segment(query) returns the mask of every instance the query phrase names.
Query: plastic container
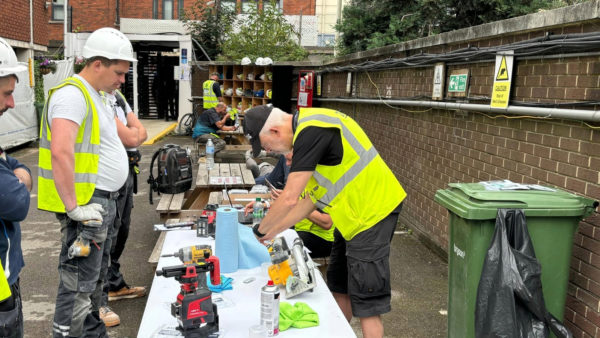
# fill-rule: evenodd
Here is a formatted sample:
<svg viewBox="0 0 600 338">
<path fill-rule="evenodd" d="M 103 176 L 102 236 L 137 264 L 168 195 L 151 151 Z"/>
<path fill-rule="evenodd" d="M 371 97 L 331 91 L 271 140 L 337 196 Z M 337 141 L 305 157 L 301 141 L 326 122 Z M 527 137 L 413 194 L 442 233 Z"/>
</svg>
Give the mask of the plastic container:
<svg viewBox="0 0 600 338">
<path fill-rule="evenodd" d="M 542 267 L 542 287 L 547 310 L 559 319 L 563 319 L 573 238 L 575 232 L 581 219 L 591 214 L 597 204 L 595 201 L 560 190 L 550 191 L 528 190 L 502 190 L 498 191 L 486 190 L 485 186 L 479 183 L 451 183 L 448 189 L 438 190 L 434 200 L 448 209 L 450 218 L 449 237 L 449 288 L 448 311 L 448 337 L 474 337 L 474 319 L 478 284 L 480 279 L 483 264 L 495 227 L 495 219 L 499 208 L 524 210 L 529 231 L 537 257 Z"/>
<path fill-rule="evenodd" d="M 212 139 L 208 139 L 207 143 L 206 144 L 206 152 L 205 150 L 206 156 L 206 167 L 209 171 L 210 170 L 214 167 L 214 154 L 215 150 L 214 145 L 212 141 Z"/>
<path fill-rule="evenodd" d="M 255 202 L 253 206 L 253 225 L 258 224 L 260 224 L 264 216 L 264 205 L 260 197 L 256 197 Z"/>
</svg>

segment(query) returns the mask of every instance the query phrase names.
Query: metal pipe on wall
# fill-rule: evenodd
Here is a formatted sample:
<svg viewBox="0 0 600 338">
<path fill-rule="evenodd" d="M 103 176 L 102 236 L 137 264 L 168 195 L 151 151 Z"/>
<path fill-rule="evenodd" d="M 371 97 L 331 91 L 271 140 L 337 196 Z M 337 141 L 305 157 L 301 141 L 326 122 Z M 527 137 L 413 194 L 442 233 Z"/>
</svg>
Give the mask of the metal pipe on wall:
<svg viewBox="0 0 600 338">
<path fill-rule="evenodd" d="M 510 106 L 506 109 L 492 108 L 488 105 L 482 104 L 460 103 L 450 102 L 424 101 L 400 100 L 359 99 L 347 98 L 314 98 L 314 100 L 325 102 L 360 103 L 365 104 L 385 104 L 399 106 L 427 107 L 450 110 L 461 110 L 500 114 L 519 115 L 526 115 L 539 117 L 543 117 L 596 122 L 600 122 L 600 111 L 592 110 L 553 108 L 536 107 L 514 106 Z"/>
</svg>

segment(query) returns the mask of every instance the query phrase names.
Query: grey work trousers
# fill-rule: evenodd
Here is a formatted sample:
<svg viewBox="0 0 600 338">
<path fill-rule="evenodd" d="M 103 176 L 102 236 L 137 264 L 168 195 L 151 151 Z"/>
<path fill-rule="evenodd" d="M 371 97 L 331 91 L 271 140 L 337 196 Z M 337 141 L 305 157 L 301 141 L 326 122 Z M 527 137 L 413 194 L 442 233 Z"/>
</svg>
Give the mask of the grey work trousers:
<svg viewBox="0 0 600 338">
<path fill-rule="evenodd" d="M 110 240 L 107 236 L 108 228 L 112 227 L 116 213 L 116 204 L 117 192 L 109 193 L 96 190 L 89 203 L 96 203 L 101 204 L 104 210 L 102 226 L 98 227 L 91 227 L 70 219 L 64 214 L 55 214 L 61 225 L 61 249 L 58 268 L 59 272 L 59 282 L 53 326 L 53 337 L 107 337 L 106 328 L 99 316 L 99 308 L 102 294 L 103 278 L 106 274 L 111 246 Z M 68 250 L 71 245 L 80 234 L 90 241 L 90 254 L 86 257 L 80 257 L 68 258 Z"/>
</svg>

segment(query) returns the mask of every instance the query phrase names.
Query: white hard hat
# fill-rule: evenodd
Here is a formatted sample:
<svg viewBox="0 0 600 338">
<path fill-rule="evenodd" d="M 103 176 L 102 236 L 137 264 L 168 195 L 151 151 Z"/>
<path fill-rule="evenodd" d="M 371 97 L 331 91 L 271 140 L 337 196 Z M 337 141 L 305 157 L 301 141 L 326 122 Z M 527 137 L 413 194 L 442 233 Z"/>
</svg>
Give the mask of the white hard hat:
<svg viewBox="0 0 600 338">
<path fill-rule="evenodd" d="M 241 61 L 241 65 L 247 65 L 251 64 L 251 62 L 250 58 L 246 57 L 244 57 Z"/>
<path fill-rule="evenodd" d="M 27 67 L 19 64 L 14 51 L 12 48 L 4 39 L 0 38 L 0 77 L 4 77 L 10 75 L 15 75 L 20 72 L 25 71 Z"/>
<path fill-rule="evenodd" d="M 248 73 L 247 76 L 247 80 L 254 80 L 254 74 L 252 73 Z"/>
<path fill-rule="evenodd" d="M 83 48 L 83 58 L 90 58 L 99 56 L 114 60 L 121 60 L 133 62 L 138 60 L 133 55 L 133 50 L 132 45 L 128 38 L 121 32 L 113 28 L 104 27 L 94 31 L 88 38 Z"/>
<path fill-rule="evenodd" d="M 271 58 L 267 57 L 266 56 L 263 60 L 263 65 L 266 65 L 273 64 L 273 60 Z"/>
<path fill-rule="evenodd" d="M 237 96 L 243 96 L 244 93 L 242 88 L 236 88 L 236 90 L 235 91 Z"/>
<path fill-rule="evenodd" d="M 264 59 L 262 57 L 258 57 L 255 62 L 256 65 L 263 65 L 264 63 Z"/>
<path fill-rule="evenodd" d="M 225 90 L 225 95 L 228 96 L 232 96 L 233 94 L 233 88 L 229 88 Z"/>
</svg>

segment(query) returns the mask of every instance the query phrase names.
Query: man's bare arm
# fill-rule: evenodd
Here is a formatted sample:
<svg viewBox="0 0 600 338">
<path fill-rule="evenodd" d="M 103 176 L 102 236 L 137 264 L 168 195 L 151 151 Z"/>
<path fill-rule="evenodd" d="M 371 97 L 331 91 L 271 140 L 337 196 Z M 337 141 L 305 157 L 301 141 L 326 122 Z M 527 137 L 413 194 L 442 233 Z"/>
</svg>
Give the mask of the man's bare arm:
<svg viewBox="0 0 600 338">
<path fill-rule="evenodd" d="M 74 174 L 75 170 L 74 147 L 79 125 L 71 120 L 59 118 L 53 118 L 51 132 L 52 136 L 50 148 L 51 150 L 51 161 L 55 185 L 59 196 L 64 204 L 67 212 L 77 207 L 77 199 L 76 199 Z"/>
</svg>

